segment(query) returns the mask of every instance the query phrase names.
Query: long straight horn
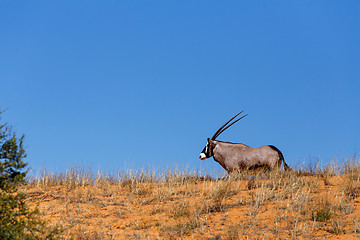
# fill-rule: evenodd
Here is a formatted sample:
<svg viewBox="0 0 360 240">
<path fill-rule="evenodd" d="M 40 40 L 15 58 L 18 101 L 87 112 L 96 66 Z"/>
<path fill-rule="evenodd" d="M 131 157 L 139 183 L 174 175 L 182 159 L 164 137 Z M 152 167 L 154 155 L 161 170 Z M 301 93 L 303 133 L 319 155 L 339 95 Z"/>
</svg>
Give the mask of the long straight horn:
<svg viewBox="0 0 360 240">
<path fill-rule="evenodd" d="M 227 128 L 229 127 L 226 127 L 223 131 L 223 129 L 225 126 L 239 115 L 244 112 L 242 111 L 241 111 L 228 121 L 222 126 L 221 126 L 213 136 L 211 139 L 214 140 Z M 237 121 L 241 119 L 241 118 L 237 120 L 235 121 Z M 233 123 L 230 125 L 231 126 Z"/>
<path fill-rule="evenodd" d="M 217 137 L 223 132 L 231 126 L 240 120 L 248 115 L 249 114 L 247 114 L 243 116 L 238 119 L 230 124 L 231 125 L 226 126 L 225 128 L 220 131 L 216 137 Z"/>
</svg>

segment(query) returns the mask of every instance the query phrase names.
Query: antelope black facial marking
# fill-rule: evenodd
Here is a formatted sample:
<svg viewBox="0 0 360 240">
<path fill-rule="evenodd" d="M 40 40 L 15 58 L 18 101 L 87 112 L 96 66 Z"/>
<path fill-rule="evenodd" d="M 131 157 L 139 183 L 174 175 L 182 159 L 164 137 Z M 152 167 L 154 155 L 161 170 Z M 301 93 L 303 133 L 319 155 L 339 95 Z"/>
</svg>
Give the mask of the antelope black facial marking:
<svg viewBox="0 0 360 240">
<path fill-rule="evenodd" d="M 207 155 L 208 147 L 208 143 L 204 148 L 202 152 L 201 152 L 199 157 L 201 160 L 205 160 L 208 156 L 207 157 L 208 153 Z"/>
</svg>

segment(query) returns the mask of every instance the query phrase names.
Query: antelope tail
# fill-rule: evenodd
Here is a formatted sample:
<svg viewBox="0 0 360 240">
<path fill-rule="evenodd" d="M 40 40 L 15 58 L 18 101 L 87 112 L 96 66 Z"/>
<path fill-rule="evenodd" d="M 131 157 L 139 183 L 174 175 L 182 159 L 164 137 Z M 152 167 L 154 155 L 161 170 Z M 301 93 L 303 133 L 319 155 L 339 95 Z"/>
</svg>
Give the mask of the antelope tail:
<svg viewBox="0 0 360 240">
<path fill-rule="evenodd" d="M 280 159 L 283 163 L 284 170 L 289 171 L 287 170 L 291 171 L 291 169 L 286 163 L 284 157 L 282 153 L 279 149 L 272 145 L 267 145 L 278 153 Z"/>
</svg>

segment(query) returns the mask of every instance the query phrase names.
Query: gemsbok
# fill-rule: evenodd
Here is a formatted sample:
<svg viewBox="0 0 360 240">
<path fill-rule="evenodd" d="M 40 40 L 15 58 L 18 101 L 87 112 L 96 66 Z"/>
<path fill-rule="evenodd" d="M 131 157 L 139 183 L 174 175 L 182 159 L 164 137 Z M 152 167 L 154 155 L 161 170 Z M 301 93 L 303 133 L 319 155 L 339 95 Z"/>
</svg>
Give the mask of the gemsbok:
<svg viewBox="0 0 360 240">
<path fill-rule="evenodd" d="M 201 160 L 212 157 L 229 173 L 233 171 L 239 171 L 249 169 L 254 169 L 260 167 L 269 169 L 280 168 L 282 161 L 285 170 L 291 170 L 289 166 L 285 162 L 283 155 L 279 149 L 271 145 L 252 148 L 244 144 L 226 142 L 215 140 L 219 135 L 231 126 L 246 116 L 247 114 L 240 117 L 236 120 L 234 119 L 244 111 L 241 111 L 218 129 L 211 139 L 207 138 L 207 143 L 200 155 Z M 231 124 L 231 120 L 235 120 Z"/>
</svg>

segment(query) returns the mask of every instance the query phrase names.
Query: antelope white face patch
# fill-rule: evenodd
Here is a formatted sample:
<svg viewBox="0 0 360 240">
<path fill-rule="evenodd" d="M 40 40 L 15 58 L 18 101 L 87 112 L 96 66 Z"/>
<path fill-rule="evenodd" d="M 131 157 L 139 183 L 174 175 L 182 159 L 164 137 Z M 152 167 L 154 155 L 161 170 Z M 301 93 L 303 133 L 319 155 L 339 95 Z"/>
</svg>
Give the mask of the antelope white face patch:
<svg viewBox="0 0 360 240">
<path fill-rule="evenodd" d="M 203 153 L 201 153 L 199 157 L 201 160 L 205 160 L 206 159 L 206 155 Z"/>
</svg>

